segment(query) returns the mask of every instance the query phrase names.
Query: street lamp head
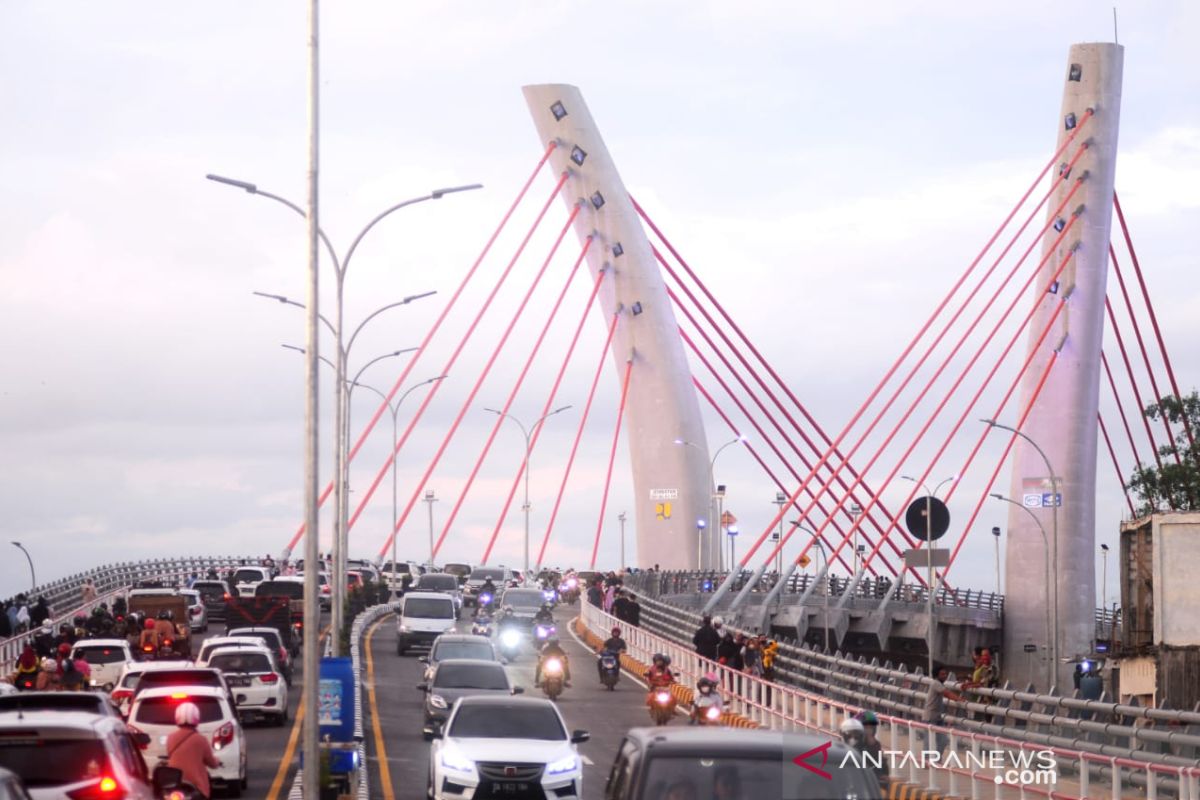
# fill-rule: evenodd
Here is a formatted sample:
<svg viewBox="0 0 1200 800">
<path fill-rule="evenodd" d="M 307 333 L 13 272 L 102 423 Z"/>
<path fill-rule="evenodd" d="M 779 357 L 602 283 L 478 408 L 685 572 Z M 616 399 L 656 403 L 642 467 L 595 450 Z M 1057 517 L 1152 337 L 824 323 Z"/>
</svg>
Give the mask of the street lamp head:
<svg viewBox="0 0 1200 800">
<path fill-rule="evenodd" d="M 1107 552 L 1109 551 L 1109 546 L 1106 544 L 1101 544 L 1100 547 L 1102 551 Z"/>
<path fill-rule="evenodd" d="M 258 291 L 252 291 L 253 295 L 276 300 L 282 303 L 287 303 L 290 301 L 286 296 Z"/>
<path fill-rule="evenodd" d="M 788 497 L 785 493 L 781 492 L 777 492 L 775 499 L 777 503 L 787 503 Z"/>
<path fill-rule="evenodd" d="M 706 520 L 702 519 L 698 519 L 696 522 L 696 526 L 699 530 L 705 528 L 707 524 Z"/>
<path fill-rule="evenodd" d="M 482 410 L 499 415 L 503 415 L 503 413 L 499 410 L 487 407 Z"/>
<path fill-rule="evenodd" d="M 683 439 L 677 438 L 672 441 L 676 445 L 685 445 L 689 443 Z"/>
<path fill-rule="evenodd" d="M 1001 494 L 997 493 L 990 493 L 989 497 L 990 496 L 995 499 L 1002 500 L 1008 499 Z"/>
<path fill-rule="evenodd" d="M 242 189 L 252 194 L 257 193 L 257 187 L 255 184 L 226 177 L 214 174 L 206 174 L 206 179 L 219 183 Z"/>
<path fill-rule="evenodd" d="M 15 546 L 20 547 L 22 546 L 20 542 L 18 541 L 12 541 L 11 544 L 13 544 Z"/>
<path fill-rule="evenodd" d="M 483 184 L 472 184 L 463 186 L 435 189 L 429 195 L 434 199 L 440 199 L 443 195 L 479 189 L 483 188 Z"/>
<path fill-rule="evenodd" d="M 1001 530 L 999 526 L 994 526 L 991 530 L 992 536 L 999 538 L 1001 535 Z"/>
<path fill-rule="evenodd" d="M 547 416 L 550 416 L 570 409 L 573 406 L 569 404 L 558 408 L 550 412 Z"/>
<path fill-rule="evenodd" d="M 401 305 L 407 304 L 416 300 L 431 296 L 437 293 L 436 290 L 414 295 L 406 296 L 398 303 Z"/>
<path fill-rule="evenodd" d="M 997 423 L 995 420 L 988 418 L 981 418 L 979 421 L 993 427 L 997 425 Z"/>
</svg>

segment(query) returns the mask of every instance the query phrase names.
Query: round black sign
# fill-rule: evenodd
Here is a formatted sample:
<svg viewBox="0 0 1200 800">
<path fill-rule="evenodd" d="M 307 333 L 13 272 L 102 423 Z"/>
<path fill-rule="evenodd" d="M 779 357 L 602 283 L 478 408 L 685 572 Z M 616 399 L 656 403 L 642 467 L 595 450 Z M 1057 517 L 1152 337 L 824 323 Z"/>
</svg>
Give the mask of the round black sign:
<svg viewBox="0 0 1200 800">
<path fill-rule="evenodd" d="M 940 499 L 929 497 L 922 497 L 912 501 L 905 514 L 905 523 L 910 534 L 919 540 L 925 541 L 929 538 L 936 540 L 940 538 L 947 532 L 950 522 L 950 515 L 947 507 Z"/>
</svg>

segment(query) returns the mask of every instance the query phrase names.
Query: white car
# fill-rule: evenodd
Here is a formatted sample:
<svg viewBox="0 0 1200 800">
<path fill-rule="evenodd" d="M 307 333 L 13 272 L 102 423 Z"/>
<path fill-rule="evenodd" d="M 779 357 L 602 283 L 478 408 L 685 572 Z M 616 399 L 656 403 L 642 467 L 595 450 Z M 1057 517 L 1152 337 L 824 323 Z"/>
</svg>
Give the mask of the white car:
<svg viewBox="0 0 1200 800">
<path fill-rule="evenodd" d="M 244 566 L 238 568 L 229 581 L 233 586 L 236 593 L 241 597 L 253 597 L 258 584 L 271 579 L 271 573 L 268 568 L 256 566 Z"/>
<path fill-rule="evenodd" d="M 575 744 L 589 740 L 585 730 L 569 733 L 555 704 L 543 698 L 472 696 L 457 700 L 445 725 L 435 732 L 430 754 L 428 796 L 432 799 L 505 796 L 532 796 L 538 787 L 547 798 L 582 798 L 582 763 Z"/>
<path fill-rule="evenodd" d="M 6 711 L 0 714 L 0 772 L 7 769 L 21 778 L 33 800 L 61 800 L 65 798 L 90 798 L 119 797 L 125 800 L 154 800 L 158 795 L 154 792 L 146 766 L 138 755 L 132 731 L 121 719 L 86 712 L 57 710 L 53 711 Z"/>
<path fill-rule="evenodd" d="M 134 661 L 128 641 L 123 639 L 83 639 L 76 642 L 71 653 L 72 660 L 83 659 L 90 667 L 89 687 L 100 688 L 110 693 L 117 684 L 126 665 Z"/>
<path fill-rule="evenodd" d="M 237 700 L 239 713 L 249 712 L 269 717 L 278 725 L 283 725 L 288 719 L 288 685 L 276 667 L 270 650 L 260 643 L 257 647 L 220 647 L 210 654 L 207 661 L 208 667 L 220 670 Z"/>
<path fill-rule="evenodd" d="M 176 708 L 183 702 L 193 702 L 200 711 L 200 722 L 196 731 L 208 739 L 221 766 L 209 770 L 213 782 L 224 784 L 229 796 L 239 797 L 247 784 L 247 749 L 243 729 L 223 690 L 215 687 L 195 686 L 171 686 L 144 690 L 134 699 L 129 718 L 130 728 L 150 736 L 150 742 L 142 751 L 147 764 L 156 764 L 160 756 L 165 756 L 167 739 L 176 729 L 174 718 Z"/>
<path fill-rule="evenodd" d="M 134 690 L 143 674 L 149 671 L 185 668 L 191 666 L 190 662 L 177 660 L 133 662 L 125 664 L 110 694 L 113 704 L 121 711 L 122 715 L 127 717 Z"/>
<path fill-rule="evenodd" d="M 196 666 L 209 666 L 208 662 L 212 655 L 217 649 L 234 647 L 263 648 L 270 653 L 275 670 L 283 674 L 278 654 L 274 652 L 265 644 L 263 639 L 253 636 L 236 635 L 230 636 L 213 637 L 205 640 L 195 661 Z"/>
<path fill-rule="evenodd" d="M 187 609 L 189 625 L 193 632 L 203 632 L 208 630 L 207 610 L 199 591 L 192 589 L 181 589 L 179 593 L 187 599 Z"/>
</svg>

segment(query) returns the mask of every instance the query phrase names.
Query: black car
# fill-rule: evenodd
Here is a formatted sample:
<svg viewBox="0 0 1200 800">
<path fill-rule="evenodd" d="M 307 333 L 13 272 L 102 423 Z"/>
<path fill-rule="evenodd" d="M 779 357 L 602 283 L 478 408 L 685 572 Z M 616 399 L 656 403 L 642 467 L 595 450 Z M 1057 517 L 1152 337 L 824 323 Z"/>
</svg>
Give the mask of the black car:
<svg viewBox="0 0 1200 800">
<path fill-rule="evenodd" d="M 794 800 L 877 799 L 882 797 L 876 773 L 856 759 L 856 751 L 830 736 L 727 728 L 655 728 L 631 728 L 619 747 L 605 786 L 604 800 L 657 800 L 668 796 L 702 798 L 725 796 Z"/>
<path fill-rule="evenodd" d="M 424 710 L 424 736 L 431 740 L 436 725 L 444 723 L 455 703 L 461 697 L 484 695 L 489 696 L 515 695 L 523 692 L 522 687 L 512 685 L 504 666 L 496 662 L 471 659 L 449 659 L 440 662 L 433 670 L 432 678 L 426 683 L 419 684 L 417 688 L 425 693 Z"/>
<path fill-rule="evenodd" d="M 208 579 L 194 581 L 191 588 L 199 593 L 207 612 L 208 621 L 223 621 L 225 617 L 225 611 L 227 602 L 231 593 L 229 587 L 224 580 Z"/>
</svg>

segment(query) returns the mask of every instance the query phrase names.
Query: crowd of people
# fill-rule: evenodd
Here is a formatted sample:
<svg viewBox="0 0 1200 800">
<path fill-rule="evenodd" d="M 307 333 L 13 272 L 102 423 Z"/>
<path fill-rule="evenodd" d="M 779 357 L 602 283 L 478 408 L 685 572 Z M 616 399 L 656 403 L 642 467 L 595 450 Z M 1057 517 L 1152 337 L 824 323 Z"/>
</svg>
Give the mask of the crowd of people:
<svg viewBox="0 0 1200 800">
<path fill-rule="evenodd" d="M 617 573 L 610 571 L 605 577 L 596 579 L 587 589 L 587 599 L 590 604 L 600 607 L 607 613 L 611 614 L 624 623 L 636 627 L 640 626 L 641 607 L 636 596 L 623 588 L 623 581 Z"/>
<path fill-rule="evenodd" d="M 722 618 L 704 615 L 700 626 L 693 635 L 693 644 L 698 655 L 734 670 L 768 680 L 774 680 L 775 663 L 779 647 L 778 643 L 766 635 L 747 634 L 726 630 Z"/>
</svg>

